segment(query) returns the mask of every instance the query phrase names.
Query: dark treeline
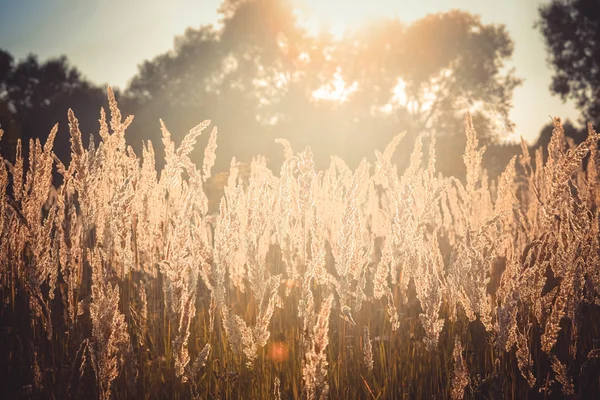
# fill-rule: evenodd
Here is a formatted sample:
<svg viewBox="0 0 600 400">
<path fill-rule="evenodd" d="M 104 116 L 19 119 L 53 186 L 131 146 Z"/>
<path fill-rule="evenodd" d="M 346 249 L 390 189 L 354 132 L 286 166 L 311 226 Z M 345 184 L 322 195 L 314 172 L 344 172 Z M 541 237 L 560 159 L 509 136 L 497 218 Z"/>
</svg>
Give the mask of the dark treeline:
<svg viewBox="0 0 600 400">
<path fill-rule="evenodd" d="M 279 137 L 288 139 L 296 150 L 312 146 L 318 168 L 327 165 L 331 154 L 339 155 L 354 167 L 363 156 L 371 157 L 374 149 L 381 149 L 394 134 L 407 130 L 408 138 L 394 161 L 403 166 L 416 136 L 422 133 L 425 143 L 432 134 L 436 135 L 439 169 L 446 174 L 463 175 L 462 156 L 464 148 L 463 119 L 466 111 L 470 110 L 482 141 L 489 146 L 486 165 L 492 177 L 500 173 L 493 167 L 505 164 L 518 150 L 518 145 L 499 145 L 499 140 L 514 128 L 508 116 L 513 90 L 522 81 L 504 64 L 512 55 L 513 43 L 503 25 L 486 25 L 476 16 L 457 10 L 427 16 L 410 24 L 393 19 L 384 19 L 338 38 L 325 34 L 311 35 L 296 18 L 291 5 L 285 0 L 225 0 L 221 7 L 219 24 L 190 28 L 182 36 L 175 38 L 173 50 L 142 62 L 126 88 L 115 94 L 124 113 L 136 115 L 128 133 L 128 141 L 138 153 L 144 140 L 152 140 L 161 164 L 162 149 L 159 118 L 163 119 L 176 141 L 202 120 L 210 118 L 219 130 L 216 171 L 226 170 L 233 156 L 246 163 L 255 155 L 264 154 L 274 167 L 282 160 L 282 149 L 273 141 Z M 0 49 L 0 124 L 6 133 L 2 143 L 2 155 L 13 160 L 17 138 L 22 138 L 25 153 L 30 139 L 45 138 L 54 124 L 60 123 L 54 151 L 60 159 L 68 161 L 69 149 L 68 108 L 73 108 L 85 135 L 97 132 L 100 107 L 105 107 L 106 90 L 88 81 L 64 56 L 42 62 L 33 55 L 19 61 Z M 334 89 L 337 78 L 348 83 L 340 101 L 315 98 L 314 93 L 323 88 Z M 541 10 L 540 16 L 551 15 L 542 30 L 547 36 L 555 13 Z M 545 127 L 536 146 L 550 138 Z M 579 141 L 584 134 L 571 125 L 575 140 Z M 394 89 L 403 81 L 404 91 L 399 95 Z"/>
</svg>

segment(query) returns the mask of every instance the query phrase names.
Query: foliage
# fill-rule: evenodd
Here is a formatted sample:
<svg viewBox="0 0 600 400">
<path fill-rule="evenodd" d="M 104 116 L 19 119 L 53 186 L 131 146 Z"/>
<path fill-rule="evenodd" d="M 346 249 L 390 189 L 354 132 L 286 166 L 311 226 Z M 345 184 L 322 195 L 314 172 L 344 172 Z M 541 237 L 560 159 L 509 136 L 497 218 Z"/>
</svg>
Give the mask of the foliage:
<svg viewBox="0 0 600 400">
<path fill-rule="evenodd" d="M 318 142 L 319 146 L 314 148 L 314 161 L 319 168 L 327 167 L 331 155 L 342 156 L 353 169 L 360 161 L 364 152 L 382 148 L 399 127 L 407 131 L 406 145 L 397 152 L 393 160 L 402 167 L 417 136 L 422 133 L 436 134 L 439 145 L 438 169 L 449 175 L 456 175 L 464 142 L 460 127 L 463 114 L 470 109 L 482 141 L 489 144 L 513 127 L 508 115 L 513 90 L 521 81 L 504 64 L 512 56 L 513 43 L 503 25 L 483 24 L 477 16 L 456 10 L 427 16 L 408 25 L 394 19 L 383 19 L 336 38 L 328 33 L 309 31 L 298 16 L 295 3 L 288 0 L 225 0 L 219 9 L 221 20 L 218 24 L 190 28 L 175 40 L 171 50 L 141 63 L 123 94 L 114 93 L 125 112 L 136 114 L 136 121 L 128 131 L 128 143 L 140 154 L 143 140 L 161 141 L 160 131 L 155 128 L 156 116 L 160 115 L 173 131 L 175 140 L 181 140 L 186 129 L 196 123 L 199 115 L 211 115 L 222 131 L 215 167 L 220 172 L 227 170 L 230 157 L 249 164 L 256 154 L 266 155 L 269 166 L 279 165 L 282 159 L 274 138 L 285 138 L 298 148 Z M 72 106 L 78 117 L 86 146 L 89 133 L 95 129 L 98 109 L 106 96 L 104 90 L 91 83 L 63 56 L 42 61 L 32 54 L 19 61 L 0 49 L 0 125 L 7 132 L 1 154 L 11 162 L 15 160 L 16 139 L 20 136 L 26 166 L 29 159 L 29 139 L 40 139 L 60 118 L 55 150 L 61 161 L 70 159 L 66 112 Z M 341 80 L 345 81 L 345 89 L 327 101 L 322 95 L 338 88 Z M 162 168 L 163 148 L 157 147 L 157 167 Z M 198 161 L 203 154 L 192 153 L 190 159 Z"/>
<path fill-rule="evenodd" d="M 86 80 L 78 69 L 70 65 L 65 56 L 49 59 L 40 63 L 35 55 L 30 54 L 24 59 L 16 62 L 10 54 L 0 49 L 0 125 L 7 133 L 7 140 L 1 154 L 7 159 L 15 161 L 16 138 L 21 138 L 25 155 L 29 154 L 29 139 L 37 139 L 40 132 L 48 132 L 56 122 L 57 116 L 61 116 L 61 125 L 67 127 L 67 111 L 70 106 L 74 108 L 86 129 L 91 129 L 97 122 L 97 112 L 106 97 L 103 91 Z M 66 162 L 70 156 L 67 130 L 57 135 L 56 152 Z"/>
<path fill-rule="evenodd" d="M 313 148 L 316 165 L 325 168 L 331 155 L 341 155 L 353 168 L 361 161 L 363 149 L 373 150 L 385 146 L 387 140 L 400 126 L 408 132 L 409 148 L 418 135 L 425 132 L 460 143 L 462 137 L 455 134 L 465 112 L 471 109 L 482 140 L 490 141 L 513 128 L 508 116 L 513 89 L 521 82 L 504 64 L 512 56 L 513 44 L 504 26 L 482 23 L 478 17 L 458 10 L 427 16 L 408 25 L 394 19 L 382 19 L 337 38 L 325 32 L 311 33 L 296 16 L 292 2 L 281 0 L 255 0 L 251 1 L 225 1 L 221 9 L 221 26 L 208 25 L 188 30 L 176 40 L 173 49 L 141 64 L 126 93 L 132 105 L 126 110 L 136 114 L 133 136 L 154 132 L 155 116 L 158 112 L 176 132 L 182 132 L 196 121 L 198 114 L 211 115 L 224 133 L 217 157 L 217 170 L 226 169 L 231 156 L 248 163 L 256 153 L 263 154 L 277 166 L 282 160 L 272 140 L 281 136 L 300 148 L 318 141 L 321 146 Z M 455 157 L 440 165 L 446 173 L 461 160 L 454 148 L 447 152 Z M 323 99 L 324 93 L 339 90 L 332 100 Z M 343 93 L 339 81 L 345 82 Z"/>
<path fill-rule="evenodd" d="M 538 27 L 543 34 L 548 52 L 548 60 L 554 69 L 551 87 L 553 93 L 560 95 L 562 99 L 574 99 L 582 114 L 582 122 L 591 122 L 597 124 L 600 120 L 600 53 L 599 35 L 600 31 L 600 8 L 597 0 L 554 0 L 547 4 L 540 6 Z"/>
</svg>

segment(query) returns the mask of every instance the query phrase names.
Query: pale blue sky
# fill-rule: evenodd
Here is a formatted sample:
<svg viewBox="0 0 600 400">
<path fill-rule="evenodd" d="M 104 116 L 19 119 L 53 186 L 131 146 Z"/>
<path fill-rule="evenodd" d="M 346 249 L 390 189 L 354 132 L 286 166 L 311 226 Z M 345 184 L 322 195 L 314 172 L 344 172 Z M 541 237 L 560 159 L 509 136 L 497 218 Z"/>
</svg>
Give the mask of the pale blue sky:
<svg viewBox="0 0 600 400">
<path fill-rule="evenodd" d="M 188 26 L 196 27 L 217 21 L 220 0 L 172 0 L 168 1 L 140 0 L 98 0 L 94 1 L 60 0 L 0 0 L 0 48 L 7 50 L 19 59 L 32 52 L 43 59 L 64 54 L 93 82 L 123 88 L 137 70 L 137 65 L 143 61 L 170 49 L 175 35 L 182 34 Z M 538 137 L 540 128 L 550 121 L 549 115 L 576 120 L 578 115 L 571 103 L 563 104 L 559 98 L 551 95 L 549 89 L 551 72 L 546 63 L 546 53 L 541 35 L 533 26 L 541 0 L 511 0 L 499 1 L 477 0 L 421 0 L 417 1 L 387 0 L 355 1 L 295 0 L 304 4 L 321 20 L 330 19 L 335 27 L 348 23 L 356 23 L 365 18 L 375 18 L 381 16 L 397 16 L 406 23 L 432 13 L 458 8 L 481 16 L 483 23 L 504 23 L 516 45 L 511 65 L 515 67 L 518 76 L 524 78 L 524 84 L 515 90 L 511 117 L 517 126 L 516 133 L 531 141 Z"/>
</svg>

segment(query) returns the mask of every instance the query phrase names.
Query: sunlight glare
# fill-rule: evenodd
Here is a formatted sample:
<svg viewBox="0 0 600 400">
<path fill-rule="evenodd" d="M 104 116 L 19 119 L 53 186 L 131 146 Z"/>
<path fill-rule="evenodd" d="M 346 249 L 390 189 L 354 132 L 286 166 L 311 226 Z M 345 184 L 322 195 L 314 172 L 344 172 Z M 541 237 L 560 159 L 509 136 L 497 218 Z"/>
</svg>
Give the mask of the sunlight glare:
<svg viewBox="0 0 600 400">
<path fill-rule="evenodd" d="M 295 8 L 295 13 L 301 26 L 307 29 L 310 34 L 314 35 L 325 32 L 329 33 L 336 39 L 342 38 L 347 31 L 351 31 L 375 18 L 383 16 L 380 7 L 373 7 L 373 5 L 367 2 L 346 2 L 342 4 L 338 2 L 332 1 L 302 0 L 294 0 Z"/>
<path fill-rule="evenodd" d="M 350 94 L 356 90 L 358 86 L 356 82 L 349 86 L 346 83 L 341 76 L 340 67 L 338 67 L 334 75 L 333 81 L 328 85 L 323 86 L 313 92 L 313 98 L 319 100 L 334 101 L 342 103 L 348 100 Z"/>
</svg>

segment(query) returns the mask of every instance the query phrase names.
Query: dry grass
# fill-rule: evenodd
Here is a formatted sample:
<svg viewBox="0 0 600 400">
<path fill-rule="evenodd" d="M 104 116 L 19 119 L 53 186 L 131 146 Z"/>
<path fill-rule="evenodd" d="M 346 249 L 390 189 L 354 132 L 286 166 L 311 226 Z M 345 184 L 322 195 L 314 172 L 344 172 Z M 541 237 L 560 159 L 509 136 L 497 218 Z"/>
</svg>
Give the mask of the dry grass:
<svg viewBox="0 0 600 400">
<path fill-rule="evenodd" d="M 213 128 L 200 170 L 189 158 L 197 137 L 211 124 L 208 120 L 195 127 L 177 148 L 161 120 L 166 166 L 157 174 L 152 143 L 147 143 L 140 158 L 126 145 L 125 131 L 133 118 L 123 121 L 114 97 L 109 89 L 110 126 L 101 110 L 99 147 L 84 148 L 76 117 L 69 111 L 73 160 L 66 167 L 51 152 L 56 127 L 43 145 L 32 140 L 27 171 L 18 144 L 16 161 L 0 163 L 0 355 L 1 392 L 10 398 L 247 398 L 551 398 L 600 395 L 598 355 L 600 289 L 598 134 L 589 126 L 589 138 L 578 147 L 567 143 L 558 118 L 546 161 L 539 150 L 532 158 L 524 144 L 522 155 L 510 161 L 498 182 L 489 182 L 481 163 L 485 148 L 480 148 L 469 115 L 466 119 L 465 181 L 436 173 L 434 140 L 425 152 L 418 138 L 407 169 L 400 174 L 390 160 L 403 135 L 397 135 L 383 152 L 376 152 L 373 166 L 365 158 L 354 172 L 335 157 L 327 170 L 315 171 L 310 148 L 297 153 L 282 139 L 286 159 L 278 175 L 267 168 L 264 158 L 254 158 L 246 181 L 234 159 L 217 215 L 210 215 L 207 194 L 217 143 L 217 131 Z M 52 186 L 52 171 L 62 174 L 62 184 Z"/>
</svg>

